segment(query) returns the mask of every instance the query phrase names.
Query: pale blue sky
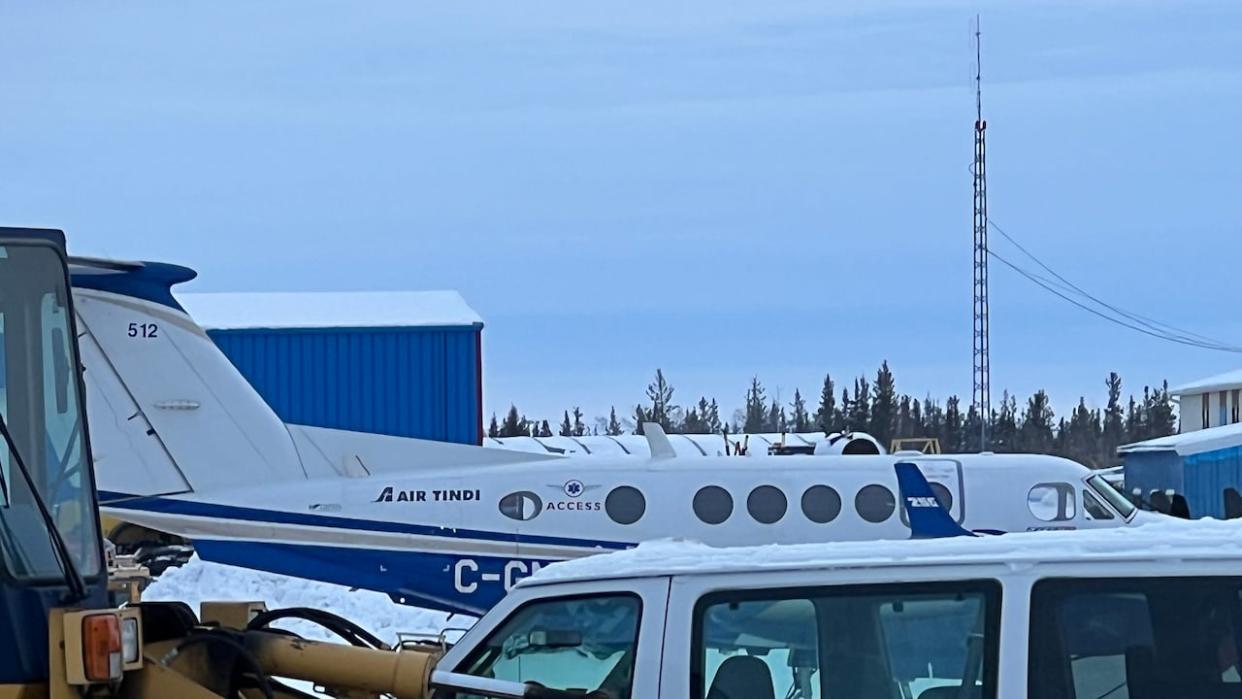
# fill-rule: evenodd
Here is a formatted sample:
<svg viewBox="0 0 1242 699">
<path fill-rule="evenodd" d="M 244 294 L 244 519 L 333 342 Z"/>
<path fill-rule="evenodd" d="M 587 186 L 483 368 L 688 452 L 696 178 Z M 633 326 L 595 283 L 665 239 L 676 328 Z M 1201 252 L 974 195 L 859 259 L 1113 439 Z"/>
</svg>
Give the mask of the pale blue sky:
<svg viewBox="0 0 1242 699">
<path fill-rule="evenodd" d="M 487 409 L 502 410 L 511 401 L 541 417 L 578 403 L 591 415 L 638 401 L 655 367 L 663 367 L 685 401 L 706 393 L 735 408 L 752 373 L 789 400 L 795 387 L 816 395 L 825 370 L 846 378 L 890 361 L 905 392 L 970 395 L 970 162 L 973 117 L 971 19 L 983 12 L 992 218 L 1067 276 L 1116 303 L 1241 344 L 1237 314 L 1242 118 L 1242 4 L 1235 2 L 848 0 L 812 2 L 264 2 L 59 4 L 3 0 L 0 4 L 0 210 L 6 223 L 64 227 L 77 253 L 170 260 L 200 269 L 196 290 L 460 289 L 486 319 Z M 1046 386 L 1062 410 L 1082 393 L 1099 400 L 1107 371 L 1119 370 L 1132 388 L 1167 377 L 1175 383 L 1242 364 L 1240 357 L 1169 345 L 1104 324 L 993 266 L 993 383 L 1022 394 Z"/>
</svg>

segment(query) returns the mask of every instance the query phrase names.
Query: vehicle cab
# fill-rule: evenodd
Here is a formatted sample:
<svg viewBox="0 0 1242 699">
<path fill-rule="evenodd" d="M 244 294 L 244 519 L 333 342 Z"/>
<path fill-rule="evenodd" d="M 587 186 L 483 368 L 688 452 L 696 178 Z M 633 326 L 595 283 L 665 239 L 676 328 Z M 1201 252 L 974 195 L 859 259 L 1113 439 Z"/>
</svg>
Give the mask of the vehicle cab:
<svg viewBox="0 0 1242 699">
<path fill-rule="evenodd" d="M 614 699 L 808 699 L 815 698 L 952 699 L 1010 697 L 1049 699 L 1242 696 L 1242 529 L 1231 522 L 1180 522 L 1092 532 L 1049 532 L 996 537 L 718 549 L 690 543 L 658 542 L 627 551 L 552 565 L 520 584 L 445 655 L 431 679 L 438 698 L 579 696 Z"/>
</svg>

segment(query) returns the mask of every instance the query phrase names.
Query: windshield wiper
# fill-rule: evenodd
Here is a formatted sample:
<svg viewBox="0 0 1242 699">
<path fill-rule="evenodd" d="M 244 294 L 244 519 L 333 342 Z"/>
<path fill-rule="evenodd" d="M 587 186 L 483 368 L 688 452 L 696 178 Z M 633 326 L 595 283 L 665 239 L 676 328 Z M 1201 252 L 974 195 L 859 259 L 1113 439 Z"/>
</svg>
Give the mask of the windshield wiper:
<svg viewBox="0 0 1242 699">
<path fill-rule="evenodd" d="M 46 502 L 36 486 L 33 479 L 8 427 L 4 416 L 0 413 L 0 431 L 12 457 L 13 462 L 18 468 L 32 495 L 33 500 L 49 534 L 49 538 L 63 573 L 65 582 L 69 589 L 69 595 L 66 601 L 70 603 L 85 599 L 87 595 L 86 585 L 69 552 L 68 547 L 56 524 L 55 520 Z"/>
</svg>

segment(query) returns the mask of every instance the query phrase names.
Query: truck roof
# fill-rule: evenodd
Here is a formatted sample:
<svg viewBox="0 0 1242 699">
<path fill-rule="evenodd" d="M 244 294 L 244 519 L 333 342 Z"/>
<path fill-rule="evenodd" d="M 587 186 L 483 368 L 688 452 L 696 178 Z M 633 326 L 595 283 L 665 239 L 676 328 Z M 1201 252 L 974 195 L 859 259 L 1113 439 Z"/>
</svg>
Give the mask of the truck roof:
<svg viewBox="0 0 1242 699">
<path fill-rule="evenodd" d="M 872 569 L 1001 563 L 1031 565 L 1093 561 L 1174 562 L 1215 560 L 1242 562 L 1242 522 L 1209 520 L 1186 521 L 1169 519 L 1129 527 L 1086 531 L 1048 531 L 995 536 L 916 540 L 860 541 L 811 544 L 718 548 L 696 542 L 665 540 L 644 543 L 634 549 L 551 564 L 520 583 L 526 586 L 605 579 L 831 569 Z"/>
</svg>

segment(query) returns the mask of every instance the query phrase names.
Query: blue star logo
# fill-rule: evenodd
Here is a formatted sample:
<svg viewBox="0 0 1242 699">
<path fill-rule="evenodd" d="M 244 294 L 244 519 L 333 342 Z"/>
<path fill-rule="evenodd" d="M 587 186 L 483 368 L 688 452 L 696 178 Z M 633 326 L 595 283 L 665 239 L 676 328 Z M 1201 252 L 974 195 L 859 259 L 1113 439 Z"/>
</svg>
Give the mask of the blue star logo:
<svg viewBox="0 0 1242 699">
<path fill-rule="evenodd" d="M 570 480 L 565 483 L 564 488 L 564 492 L 570 497 L 579 497 L 584 491 L 584 487 L 583 483 L 577 480 Z"/>
</svg>

